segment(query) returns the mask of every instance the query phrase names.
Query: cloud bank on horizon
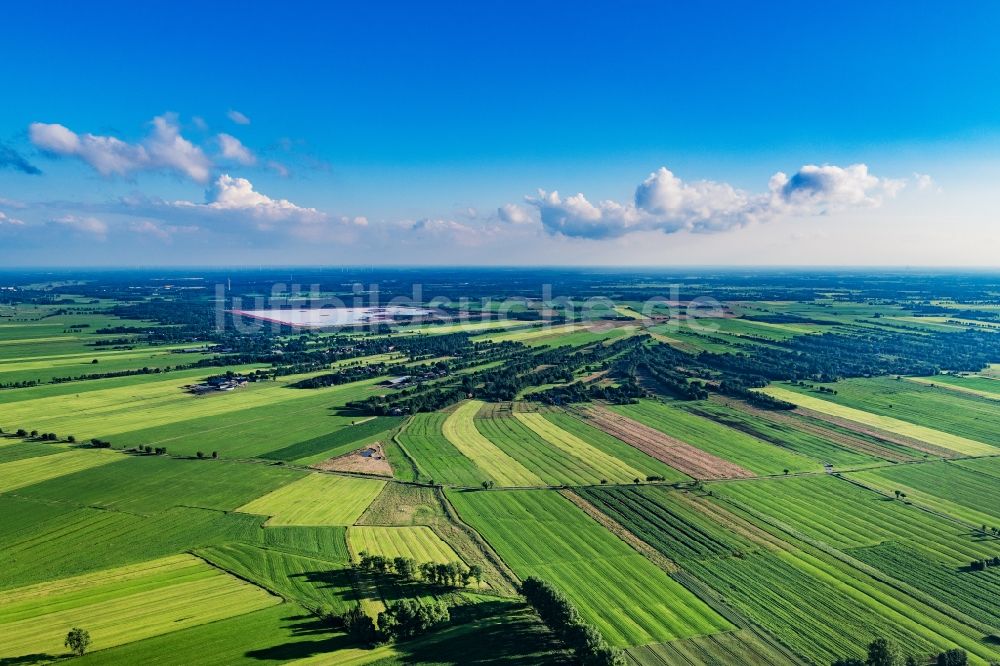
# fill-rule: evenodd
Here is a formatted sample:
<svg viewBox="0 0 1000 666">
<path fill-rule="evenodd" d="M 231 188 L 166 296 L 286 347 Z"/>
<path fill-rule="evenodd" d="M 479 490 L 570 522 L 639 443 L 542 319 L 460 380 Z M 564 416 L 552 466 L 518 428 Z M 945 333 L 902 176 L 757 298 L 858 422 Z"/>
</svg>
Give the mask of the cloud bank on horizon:
<svg viewBox="0 0 1000 666">
<path fill-rule="evenodd" d="M 430 210 L 425 218 L 370 221 L 368 216 L 335 214 L 258 191 L 249 178 L 232 172 L 257 167 L 288 177 L 288 168 L 263 157 L 230 132 L 210 133 L 206 121 L 196 117 L 192 124 L 206 136 L 199 143 L 184 136 L 178 115 L 168 112 L 151 119 L 146 136 L 132 142 L 109 134 L 80 133 L 60 123 L 31 122 L 26 131 L 30 142 L 44 157 L 81 162 L 106 180 L 133 181 L 144 173 L 165 174 L 206 188 L 203 202 L 135 192 L 103 203 L 58 201 L 20 204 L 17 217 L 3 210 L 8 200 L 0 199 L 0 230 L 27 236 L 34 230 L 51 233 L 55 229 L 102 242 L 115 235 L 134 235 L 169 243 L 176 237 L 195 237 L 199 234 L 240 236 L 246 242 L 350 243 L 367 240 L 372 243 L 449 242 L 458 246 L 484 245 L 501 235 L 564 237 L 582 242 L 606 241 L 641 232 L 719 234 L 784 217 L 823 216 L 850 209 L 879 207 L 906 186 L 906 180 L 875 176 L 864 163 L 846 166 L 806 164 L 790 175 L 780 172 L 771 176 L 764 191 L 749 192 L 725 182 L 707 180 L 685 181 L 663 165 L 636 186 L 631 201 L 600 200 L 593 204 L 583 193 L 567 196 L 542 189 L 518 203 L 504 203 L 485 215 L 470 207 L 452 215 Z M 0 164 L 33 176 L 42 172 L 19 153 L 0 144 Z M 234 125 L 246 127 L 251 119 L 232 109 L 225 115 Z M 934 187 L 930 175 L 912 175 L 918 190 Z M 46 211 L 40 223 L 25 222 L 33 208 Z"/>
<path fill-rule="evenodd" d="M 562 198 L 557 191 L 548 192 L 540 189 L 537 196 L 526 198 L 527 204 L 538 211 L 542 227 L 549 233 L 595 240 L 613 238 L 640 231 L 719 233 L 770 220 L 782 215 L 818 215 L 853 207 L 877 207 L 905 186 L 904 180 L 875 177 L 864 163 L 846 167 L 806 165 L 790 176 L 780 171 L 770 177 L 767 193 L 754 194 L 738 189 L 727 183 L 704 180 L 687 183 L 662 166 L 639 184 L 631 202 L 623 203 L 607 200 L 592 204 L 582 193 Z M 508 203 L 497 211 L 503 220 L 522 224 L 530 218 L 523 208 Z"/>
</svg>

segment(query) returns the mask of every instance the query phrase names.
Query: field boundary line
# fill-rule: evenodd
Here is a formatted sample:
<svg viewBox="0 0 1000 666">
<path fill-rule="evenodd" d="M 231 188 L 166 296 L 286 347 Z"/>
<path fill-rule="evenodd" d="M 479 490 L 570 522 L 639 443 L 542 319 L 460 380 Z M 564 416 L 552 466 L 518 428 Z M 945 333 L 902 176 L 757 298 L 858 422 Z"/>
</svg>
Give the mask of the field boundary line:
<svg viewBox="0 0 1000 666">
<path fill-rule="evenodd" d="M 421 470 L 416 460 L 403 444 L 399 437 L 406 429 L 409 424 L 409 419 L 405 419 L 392 434 L 389 439 L 400 449 L 411 468 L 414 474 L 414 481 L 420 478 L 422 474 L 426 475 L 425 471 Z"/>
<path fill-rule="evenodd" d="M 433 487 L 434 494 L 441 506 L 447 519 L 453 523 L 458 529 L 466 533 L 496 569 L 513 590 L 517 591 L 520 586 L 520 579 L 495 550 L 489 542 L 471 526 L 462 520 L 460 516 L 448 499 L 446 495 L 440 487 Z"/>
</svg>

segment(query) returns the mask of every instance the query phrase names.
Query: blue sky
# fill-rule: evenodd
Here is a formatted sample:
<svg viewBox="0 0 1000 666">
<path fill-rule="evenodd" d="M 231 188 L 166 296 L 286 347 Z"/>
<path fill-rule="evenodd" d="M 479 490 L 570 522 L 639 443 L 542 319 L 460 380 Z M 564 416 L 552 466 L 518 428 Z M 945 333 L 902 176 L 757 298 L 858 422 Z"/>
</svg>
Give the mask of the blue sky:
<svg viewBox="0 0 1000 666">
<path fill-rule="evenodd" d="M 134 256 L 137 263 L 651 263 L 995 265 L 1000 236 L 990 214 L 996 208 L 1000 125 L 1000 4 L 972 3 L 953 13 L 938 3 L 792 3 L 353 3 L 274 3 L 269 9 L 230 3 L 175 3 L 154 8 L 143 3 L 12 3 L 5 7 L 6 36 L 0 48 L 0 242 L 18 250 L 16 262 L 114 264 Z"/>
</svg>

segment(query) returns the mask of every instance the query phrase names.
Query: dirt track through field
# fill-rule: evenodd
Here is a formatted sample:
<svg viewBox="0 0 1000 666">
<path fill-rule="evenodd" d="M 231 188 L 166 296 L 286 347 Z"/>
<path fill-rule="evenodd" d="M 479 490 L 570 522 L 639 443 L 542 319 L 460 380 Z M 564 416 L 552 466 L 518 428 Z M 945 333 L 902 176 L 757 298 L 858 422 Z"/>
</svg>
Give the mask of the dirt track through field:
<svg viewBox="0 0 1000 666">
<path fill-rule="evenodd" d="M 613 412 L 603 407 L 595 406 L 586 410 L 585 414 L 589 422 L 606 432 L 651 456 L 697 479 L 749 478 L 755 476 L 752 472 L 732 462 L 722 459 L 639 422 Z"/>
</svg>

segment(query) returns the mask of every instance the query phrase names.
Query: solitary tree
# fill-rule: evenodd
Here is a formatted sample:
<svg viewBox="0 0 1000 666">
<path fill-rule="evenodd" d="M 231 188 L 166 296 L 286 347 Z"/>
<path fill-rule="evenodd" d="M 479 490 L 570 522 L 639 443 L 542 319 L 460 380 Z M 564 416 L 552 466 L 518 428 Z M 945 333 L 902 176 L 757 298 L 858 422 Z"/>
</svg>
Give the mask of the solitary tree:
<svg viewBox="0 0 1000 666">
<path fill-rule="evenodd" d="M 885 638 L 878 638 L 868 646 L 868 657 L 866 662 L 868 666 L 898 666 L 903 661 L 897 647 Z"/>
<path fill-rule="evenodd" d="M 91 642 L 91 638 L 88 631 L 78 627 L 74 627 L 68 633 L 64 642 L 65 647 L 69 648 L 76 655 L 81 656 L 86 652 Z"/>
</svg>

